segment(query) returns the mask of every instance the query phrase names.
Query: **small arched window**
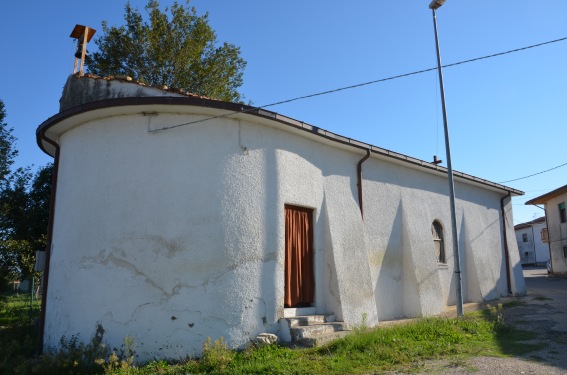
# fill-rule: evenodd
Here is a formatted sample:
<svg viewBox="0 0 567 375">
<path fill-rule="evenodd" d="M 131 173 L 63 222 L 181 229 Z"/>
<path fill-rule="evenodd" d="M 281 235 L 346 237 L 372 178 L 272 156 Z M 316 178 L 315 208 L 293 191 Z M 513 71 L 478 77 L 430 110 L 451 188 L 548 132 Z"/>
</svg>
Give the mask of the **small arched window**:
<svg viewBox="0 0 567 375">
<path fill-rule="evenodd" d="M 445 251 L 444 246 L 444 242 L 443 227 L 439 221 L 435 220 L 432 224 L 432 227 L 431 227 L 434 245 L 435 254 L 438 262 L 441 263 L 446 263 Z"/>
</svg>

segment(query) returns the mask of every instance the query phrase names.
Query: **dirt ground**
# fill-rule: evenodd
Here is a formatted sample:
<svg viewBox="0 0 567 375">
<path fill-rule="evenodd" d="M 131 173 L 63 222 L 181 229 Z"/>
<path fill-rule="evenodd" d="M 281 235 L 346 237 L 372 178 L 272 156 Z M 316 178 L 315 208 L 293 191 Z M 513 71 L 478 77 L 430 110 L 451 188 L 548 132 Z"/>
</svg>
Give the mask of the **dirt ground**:
<svg viewBox="0 0 567 375">
<path fill-rule="evenodd" d="M 505 322 L 513 325 L 519 329 L 534 331 L 539 333 L 538 337 L 529 343 L 541 344 L 541 349 L 530 353 L 522 357 L 503 358 L 487 357 L 477 357 L 460 360 L 436 361 L 429 361 L 419 364 L 419 373 L 444 375 L 463 374 L 488 374 L 492 375 L 503 374 L 567 374 L 567 279 L 561 279 L 549 277 L 545 268 L 528 267 L 523 269 L 528 291 L 527 295 L 505 300 L 507 301 L 516 300 L 520 302 L 517 306 L 504 309 L 503 313 Z"/>
</svg>

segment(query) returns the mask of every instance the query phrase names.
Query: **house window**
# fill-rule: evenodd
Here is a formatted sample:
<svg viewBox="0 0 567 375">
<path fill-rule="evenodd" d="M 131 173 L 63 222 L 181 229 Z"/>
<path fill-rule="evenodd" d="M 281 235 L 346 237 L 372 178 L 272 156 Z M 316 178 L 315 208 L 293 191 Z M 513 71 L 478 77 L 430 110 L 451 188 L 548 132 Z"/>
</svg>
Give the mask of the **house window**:
<svg viewBox="0 0 567 375">
<path fill-rule="evenodd" d="M 540 234 L 542 242 L 547 243 L 549 242 L 548 237 L 548 232 L 547 228 L 542 228 Z"/>
<path fill-rule="evenodd" d="M 435 220 L 432 224 L 432 227 L 431 227 L 434 245 L 435 254 L 438 262 L 441 263 L 446 263 L 444 244 L 443 227 L 439 221 Z"/>
<path fill-rule="evenodd" d="M 525 234 L 522 234 L 522 239 L 524 243 L 527 242 L 528 242 L 528 237 L 527 233 L 523 233 Z"/>
<path fill-rule="evenodd" d="M 567 216 L 565 207 L 565 203 L 564 202 L 558 205 L 560 217 L 560 222 L 563 223 L 567 222 Z"/>
</svg>

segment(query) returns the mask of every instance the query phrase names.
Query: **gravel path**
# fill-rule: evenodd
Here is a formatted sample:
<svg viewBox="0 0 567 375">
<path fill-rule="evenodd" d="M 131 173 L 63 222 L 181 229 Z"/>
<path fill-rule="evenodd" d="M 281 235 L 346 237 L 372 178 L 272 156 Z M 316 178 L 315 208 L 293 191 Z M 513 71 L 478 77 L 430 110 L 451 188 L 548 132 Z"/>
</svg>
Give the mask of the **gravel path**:
<svg viewBox="0 0 567 375">
<path fill-rule="evenodd" d="M 467 360 L 437 361 L 432 361 L 424 363 L 419 369 L 419 373 L 428 374 L 450 375 L 473 374 L 488 374 L 492 375 L 509 374 L 547 374 L 551 375 L 566 374 L 567 370 L 564 368 L 557 367 L 520 358 L 475 357 Z M 393 373 L 402 375 L 406 373 Z"/>
</svg>

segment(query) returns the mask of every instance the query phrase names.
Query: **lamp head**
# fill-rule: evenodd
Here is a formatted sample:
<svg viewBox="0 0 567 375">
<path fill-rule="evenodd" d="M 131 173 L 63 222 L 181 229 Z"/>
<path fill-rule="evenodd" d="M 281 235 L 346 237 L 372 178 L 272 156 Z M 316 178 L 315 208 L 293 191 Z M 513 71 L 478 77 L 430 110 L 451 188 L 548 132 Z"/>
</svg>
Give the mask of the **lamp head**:
<svg viewBox="0 0 567 375">
<path fill-rule="evenodd" d="M 435 10 L 442 6 L 445 2 L 447 0 L 434 0 L 429 4 L 429 8 L 433 10 Z"/>
</svg>

